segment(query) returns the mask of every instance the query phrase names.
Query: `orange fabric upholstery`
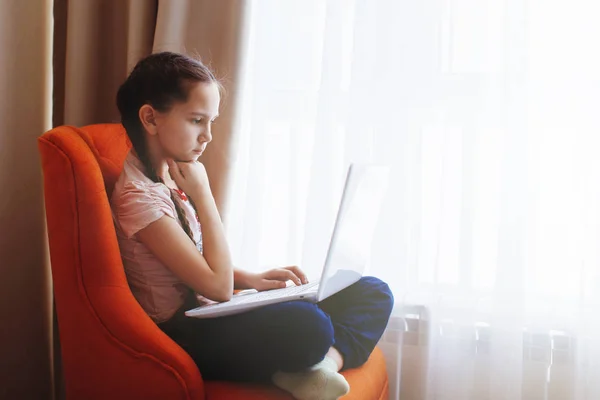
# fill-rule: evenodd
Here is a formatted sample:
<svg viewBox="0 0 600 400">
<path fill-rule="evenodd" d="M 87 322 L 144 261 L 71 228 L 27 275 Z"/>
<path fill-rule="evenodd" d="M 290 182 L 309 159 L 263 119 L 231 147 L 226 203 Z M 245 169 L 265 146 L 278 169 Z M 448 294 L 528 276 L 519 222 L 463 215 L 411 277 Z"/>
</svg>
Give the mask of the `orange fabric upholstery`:
<svg viewBox="0 0 600 400">
<path fill-rule="evenodd" d="M 112 220 L 108 197 L 119 174 L 130 145 L 122 126 L 118 124 L 100 124 L 79 128 L 64 126 L 53 129 L 38 139 L 44 177 L 44 188 L 55 301 L 57 312 L 67 399 L 141 398 L 148 399 L 245 399 L 290 400 L 290 395 L 273 387 L 222 382 L 204 382 L 193 360 L 151 321 L 133 297 L 126 281 Z M 377 349 L 364 366 L 344 373 L 350 382 L 351 392 L 344 400 L 382 400 L 387 398 L 388 386 L 385 364 L 381 352 Z"/>
</svg>

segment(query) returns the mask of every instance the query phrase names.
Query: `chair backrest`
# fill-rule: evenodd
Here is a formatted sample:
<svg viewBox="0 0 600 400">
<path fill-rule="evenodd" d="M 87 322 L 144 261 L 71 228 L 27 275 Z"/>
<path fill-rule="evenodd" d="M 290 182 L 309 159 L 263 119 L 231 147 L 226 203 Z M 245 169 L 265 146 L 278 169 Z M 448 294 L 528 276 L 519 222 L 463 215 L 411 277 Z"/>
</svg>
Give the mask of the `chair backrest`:
<svg viewBox="0 0 600 400">
<path fill-rule="evenodd" d="M 191 358 L 156 326 L 137 303 L 128 286 L 124 272 L 108 199 L 121 170 L 130 145 L 123 127 L 119 124 L 103 124 L 77 128 L 65 126 L 56 128 L 46 133 L 38 139 L 44 177 L 44 190 L 55 301 L 58 320 L 65 385 L 67 398 L 163 398 L 204 399 L 203 383 L 197 368 Z"/>
</svg>

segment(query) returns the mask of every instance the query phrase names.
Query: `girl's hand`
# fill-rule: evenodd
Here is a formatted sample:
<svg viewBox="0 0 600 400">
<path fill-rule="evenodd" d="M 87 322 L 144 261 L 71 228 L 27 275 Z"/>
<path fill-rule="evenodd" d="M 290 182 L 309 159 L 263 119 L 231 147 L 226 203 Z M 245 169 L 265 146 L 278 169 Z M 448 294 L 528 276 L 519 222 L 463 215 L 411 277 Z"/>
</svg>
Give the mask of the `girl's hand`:
<svg viewBox="0 0 600 400">
<path fill-rule="evenodd" d="M 177 162 L 171 159 L 168 159 L 169 173 L 179 188 L 181 190 L 187 194 L 192 196 L 192 193 L 198 193 L 198 191 L 210 188 L 209 187 L 209 182 L 206 170 L 203 164 L 197 161 L 185 162 Z"/>
<path fill-rule="evenodd" d="M 292 280 L 297 286 L 308 283 L 308 279 L 302 270 L 296 266 L 288 266 L 288 267 L 272 269 L 262 273 L 255 274 L 250 281 L 250 286 L 258 291 L 262 291 L 274 289 L 285 288 L 287 280 Z"/>
</svg>

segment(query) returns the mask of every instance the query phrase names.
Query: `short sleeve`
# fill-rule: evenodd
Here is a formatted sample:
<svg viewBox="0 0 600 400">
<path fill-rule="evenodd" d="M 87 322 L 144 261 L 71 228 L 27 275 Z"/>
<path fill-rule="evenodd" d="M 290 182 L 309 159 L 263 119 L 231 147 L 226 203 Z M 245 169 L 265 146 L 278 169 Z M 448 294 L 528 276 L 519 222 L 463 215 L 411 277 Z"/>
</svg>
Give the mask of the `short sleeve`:
<svg viewBox="0 0 600 400">
<path fill-rule="evenodd" d="M 165 215 L 175 219 L 175 212 L 173 204 L 169 194 L 169 190 L 165 185 L 156 183 L 148 183 L 136 181 L 130 181 L 125 186 L 114 203 L 115 207 L 115 216 L 123 232 L 127 238 L 130 238 L 142 229 L 159 219 Z"/>
</svg>

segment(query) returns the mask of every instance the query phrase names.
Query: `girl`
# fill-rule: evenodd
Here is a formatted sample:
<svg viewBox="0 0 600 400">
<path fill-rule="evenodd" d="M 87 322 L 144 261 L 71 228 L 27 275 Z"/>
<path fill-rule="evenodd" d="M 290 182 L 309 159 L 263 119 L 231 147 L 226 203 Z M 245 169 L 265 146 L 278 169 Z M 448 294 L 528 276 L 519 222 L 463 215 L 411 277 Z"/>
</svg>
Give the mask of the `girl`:
<svg viewBox="0 0 600 400">
<path fill-rule="evenodd" d="M 270 380 L 299 400 L 336 399 L 349 391 L 349 385 L 339 371 L 360 366 L 367 360 L 386 327 L 393 304 L 393 296 L 386 284 L 374 277 L 367 277 L 320 303 L 290 302 L 268 306 L 237 315 L 211 319 L 185 318 L 184 311 L 198 306 L 196 293 L 215 301 L 229 301 L 234 289 L 256 289 L 260 291 L 283 287 L 290 280 L 299 285 L 307 283 L 307 278 L 300 268 L 294 266 L 275 269 L 261 273 L 250 273 L 233 267 L 224 231 L 204 167 L 198 160 L 212 138 L 211 126 L 218 116 L 221 87 L 209 69 L 200 62 L 180 54 L 164 52 L 151 55 L 139 62 L 117 92 L 117 104 L 123 125 L 133 146 L 127 157 L 111 198 L 116 229 L 128 282 L 137 301 L 162 330 L 191 355 L 205 379 L 262 382 Z"/>
</svg>

